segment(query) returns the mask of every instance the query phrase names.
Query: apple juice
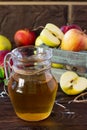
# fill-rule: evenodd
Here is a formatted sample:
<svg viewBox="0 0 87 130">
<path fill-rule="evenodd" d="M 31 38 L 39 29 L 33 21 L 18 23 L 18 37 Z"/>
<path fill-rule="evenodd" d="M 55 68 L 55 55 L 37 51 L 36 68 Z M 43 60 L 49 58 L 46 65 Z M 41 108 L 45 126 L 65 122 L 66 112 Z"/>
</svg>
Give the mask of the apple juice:
<svg viewBox="0 0 87 130">
<path fill-rule="evenodd" d="M 52 110 L 54 103 L 58 86 L 58 84 L 49 71 L 45 71 L 39 74 L 32 75 L 28 75 L 22 74 L 23 75 L 16 73 L 12 74 L 8 84 L 8 89 L 9 95 L 15 111 L 18 117 L 24 120 L 29 121 L 37 121 L 42 120 L 48 117 L 50 114 Z"/>
</svg>

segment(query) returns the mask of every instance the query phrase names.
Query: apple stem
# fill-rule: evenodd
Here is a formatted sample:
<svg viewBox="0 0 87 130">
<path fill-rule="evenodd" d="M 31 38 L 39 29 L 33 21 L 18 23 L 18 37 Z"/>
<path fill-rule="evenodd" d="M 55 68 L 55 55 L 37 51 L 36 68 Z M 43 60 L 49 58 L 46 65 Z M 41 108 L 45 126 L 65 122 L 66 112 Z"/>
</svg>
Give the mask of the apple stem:
<svg viewBox="0 0 87 130">
<path fill-rule="evenodd" d="M 35 31 L 39 29 L 44 29 L 44 26 L 40 26 L 35 28 L 31 31 Z"/>
</svg>

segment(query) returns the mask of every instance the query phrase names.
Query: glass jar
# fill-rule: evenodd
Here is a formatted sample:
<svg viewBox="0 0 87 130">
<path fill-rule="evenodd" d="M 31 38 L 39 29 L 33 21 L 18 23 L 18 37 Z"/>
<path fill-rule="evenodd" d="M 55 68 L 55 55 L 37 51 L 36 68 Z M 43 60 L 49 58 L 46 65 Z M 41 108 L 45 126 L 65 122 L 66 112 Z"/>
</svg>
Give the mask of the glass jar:
<svg viewBox="0 0 87 130">
<path fill-rule="evenodd" d="M 55 100 L 58 87 L 58 83 L 57 82 L 53 76 L 51 72 L 51 64 L 52 50 L 49 48 L 45 48 L 30 46 L 25 46 L 16 48 L 15 49 L 11 51 L 13 52 L 7 54 L 4 61 L 4 65 L 6 77 L 8 80 L 8 90 L 9 96 L 11 100 L 14 110 L 18 117 L 24 120 L 29 121 L 37 121 L 42 120 L 48 117 L 50 114 L 52 110 Z"/>
</svg>

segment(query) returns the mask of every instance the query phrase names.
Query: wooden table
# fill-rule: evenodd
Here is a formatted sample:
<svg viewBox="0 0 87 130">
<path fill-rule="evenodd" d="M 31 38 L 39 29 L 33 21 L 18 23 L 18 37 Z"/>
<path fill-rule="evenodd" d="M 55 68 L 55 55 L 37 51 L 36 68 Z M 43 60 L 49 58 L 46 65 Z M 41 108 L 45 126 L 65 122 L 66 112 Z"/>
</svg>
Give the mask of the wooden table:
<svg viewBox="0 0 87 130">
<path fill-rule="evenodd" d="M 74 99 L 74 96 L 68 96 L 64 94 L 61 90 L 59 90 L 56 97 L 57 103 L 56 102 L 55 104 L 52 112 L 50 116 L 46 119 L 42 121 L 36 122 L 27 122 L 22 120 L 17 117 L 14 111 L 10 101 L 9 97 L 5 95 L 4 97 L 0 97 L 0 130 L 87 130 L 87 103 L 72 103 L 68 104 L 68 102 Z M 69 109 L 67 112 L 61 107 L 58 105 L 56 104 L 59 103 L 60 103 L 65 106 L 66 106 L 67 109 Z M 70 113 L 69 111 L 70 110 Z"/>
</svg>

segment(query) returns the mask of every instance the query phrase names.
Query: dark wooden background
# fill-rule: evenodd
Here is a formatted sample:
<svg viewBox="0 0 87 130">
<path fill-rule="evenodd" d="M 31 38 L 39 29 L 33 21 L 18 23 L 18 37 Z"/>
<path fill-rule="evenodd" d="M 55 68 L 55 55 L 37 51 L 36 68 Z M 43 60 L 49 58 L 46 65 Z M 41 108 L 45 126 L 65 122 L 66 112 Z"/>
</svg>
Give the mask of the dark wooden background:
<svg viewBox="0 0 87 130">
<path fill-rule="evenodd" d="M 78 24 L 83 30 L 87 30 L 87 4 L 86 0 L 73 0 L 71 3 L 71 0 L 65 0 L 65 2 L 62 0 L 44 0 L 43 2 L 40 0 L 9 0 L 0 0 L 0 34 L 2 34 L 9 38 L 13 45 L 14 43 L 14 36 L 15 32 L 19 29 L 29 28 L 30 29 L 36 28 L 39 26 L 45 26 L 45 24 L 50 22 L 55 24 L 56 25 L 60 27 L 63 25 L 65 25 L 68 23 L 72 24 L 73 23 Z M 50 2 L 53 2 L 53 4 L 51 3 L 50 5 Z M 22 3 L 23 1 L 24 1 L 24 4 Z M 45 2 L 47 2 L 47 6 L 46 4 Z M 20 2 L 20 3 L 19 5 L 18 2 Z M 31 3 L 31 4 L 29 3 L 30 1 Z M 41 2 L 43 3 L 38 3 Z M 34 2 L 36 1 L 36 3 Z M 74 5 L 73 3 L 74 1 Z M 76 5 L 75 3 L 76 1 Z M 9 2 L 6 2 L 7 1 Z M 10 2 L 12 3 L 9 3 Z"/>
</svg>

